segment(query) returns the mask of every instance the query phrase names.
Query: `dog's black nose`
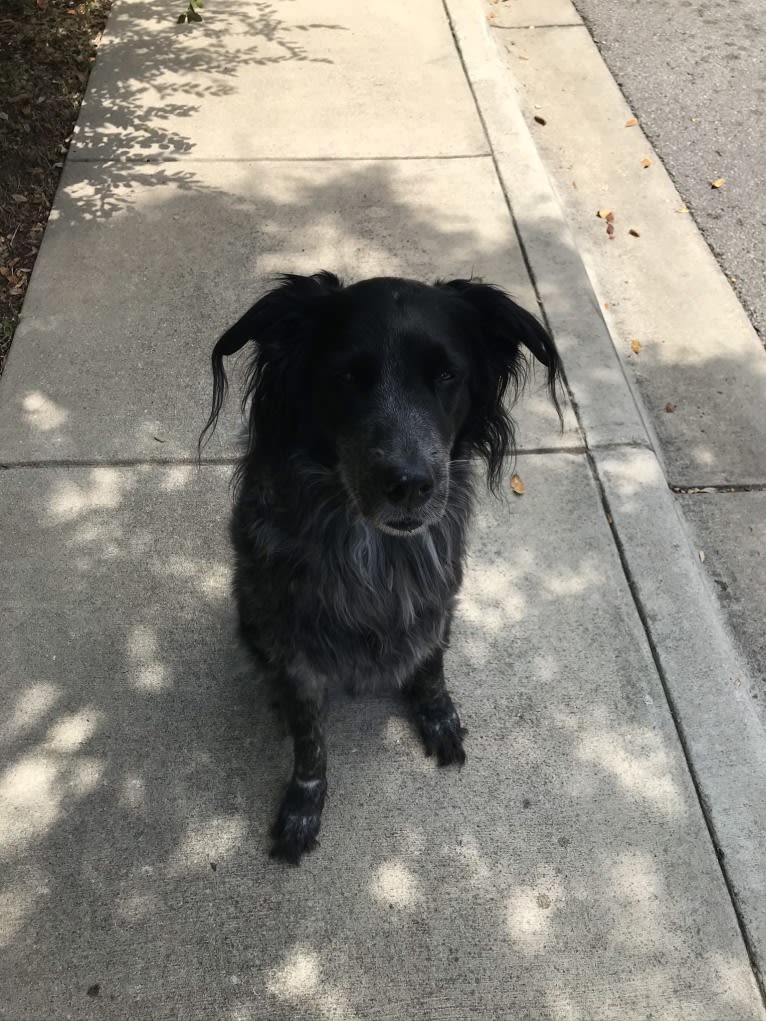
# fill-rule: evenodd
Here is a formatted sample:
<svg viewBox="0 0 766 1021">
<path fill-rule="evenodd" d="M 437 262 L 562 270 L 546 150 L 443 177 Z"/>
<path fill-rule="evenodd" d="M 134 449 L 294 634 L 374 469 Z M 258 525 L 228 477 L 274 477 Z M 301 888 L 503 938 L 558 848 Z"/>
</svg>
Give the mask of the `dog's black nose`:
<svg viewBox="0 0 766 1021">
<path fill-rule="evenodd" d="M 392 467 L 385 472 L 383 490 L 385 496 L 390 503 L 411 510 L 418 508 L 425 504 L 434 491 L 434 485 L 432 479 L 424 470 L 410 469 L 403 469 L 399 467 Z"/>
</svg>

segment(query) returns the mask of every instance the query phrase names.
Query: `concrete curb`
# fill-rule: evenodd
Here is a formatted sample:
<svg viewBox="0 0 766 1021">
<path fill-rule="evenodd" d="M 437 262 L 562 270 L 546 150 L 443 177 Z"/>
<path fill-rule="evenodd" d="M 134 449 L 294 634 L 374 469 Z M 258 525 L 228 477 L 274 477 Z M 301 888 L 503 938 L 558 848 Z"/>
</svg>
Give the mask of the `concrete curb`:
<svg viewBox="0 0 766 1021">
<path fill-rule="evenodd" d="M 514 83 L 522 118 L 529 128 L 564 215 L 575 236 L 625 374 L 640 396 L 658 438 L 668 481 L 675 486 L 750 486 L 766 483 L 766 421 L 760 409 L 766 404 L 766 354 L 736 296 L 691 215 L 680 215 L 685 203 L 611 74 L 585 25 L 551 23 L 548 0 L 534 20 L 536 27 L 492 28 L 490 35 L 509 80 Z M 610 238 L 596 210 L 613 210 Z"/>
<path fill-rule="evenodd" d="M 766 962 L 766 835 L 762 807 L 766 800 L 766 736 L 748 697 L 752 680 L 719 609 L 708 591 L 687 530 L 673 502 L 662 470 L 659 446 L 642 403 L 622 369 L 592 281 L 522 115 L 507 72 L 500 60 L 479 5 L 443 0 L 495 158 L 498 171 L 546 318 L 563 353 L 568 383 L 612 530 L 660 674 L 763 997 Z"/>
</svg>

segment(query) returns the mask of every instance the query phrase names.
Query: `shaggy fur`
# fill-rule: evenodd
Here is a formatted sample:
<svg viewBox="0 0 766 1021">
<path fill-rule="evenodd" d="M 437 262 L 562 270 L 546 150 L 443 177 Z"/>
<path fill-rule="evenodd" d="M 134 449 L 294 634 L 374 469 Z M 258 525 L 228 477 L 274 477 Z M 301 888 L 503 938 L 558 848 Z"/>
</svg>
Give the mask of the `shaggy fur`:
<svg viewBox="0 0 766 1021">
<path fill-rule="evenodd" d="M 454 605 L 462 578 L 466 534 L 472 503 L 471 458 L 483 458 L 491 489 L 499 484 L 504 457 L 512 450 L 513 430 L 504 397 L 523 383 L 526 366 L 522 346 L 547 367 L 548 386 L 555 404 L 559 360 L 552 340 L 536 320 L 496 287 L 461 279 L 429 286 L 404 279 L 378 278 L 347 286 L 325 271 L 310 277 L 286 276 L 223 335 L 213 351 L 214 403 L 200 442 L 214 429 L 227 387 L 222 358 L 254 342 L 242 407 L 249 408 L 249 443 L 237 473 L 237 493 L 231 529 L 236 558 L 235 585 L 242 635 L 261 669 L 270 675 L 280 695 L 294 742 L 294 771 L 275 824 L 273 854 L 295 863 L 316 845 L 326 791 L 325 712 L 328 687 L 337 682 L 356 690 L 386 683 L 402 689 L 428 753 L 442 765 L 464 763 L 463 728 L 444 683 L 443 662 Z"/>
</svg>

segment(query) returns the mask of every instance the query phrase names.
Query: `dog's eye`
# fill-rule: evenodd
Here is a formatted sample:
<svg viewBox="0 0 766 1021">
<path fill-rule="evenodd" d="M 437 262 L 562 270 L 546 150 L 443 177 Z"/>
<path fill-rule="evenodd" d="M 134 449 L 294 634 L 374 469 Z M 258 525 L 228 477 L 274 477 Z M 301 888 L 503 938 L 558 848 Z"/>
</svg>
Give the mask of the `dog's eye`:
<svg viewBox="0 0 766 1021">
<path fill-rule="evenodd" d="M 338 381 L 345 385 L 349 385 L 355 383 L 355 377 L 354 373 L 349 370 L 342 372 L 338 373 L 337 377 Z"/>
<path fill-rule="evenodd" d="M 443 370 L 437 375 L 436 380 L 439 383 L 448 383 L 454 381 L 456 377 L 454 372 L 450 370 Z"/>
</svg>

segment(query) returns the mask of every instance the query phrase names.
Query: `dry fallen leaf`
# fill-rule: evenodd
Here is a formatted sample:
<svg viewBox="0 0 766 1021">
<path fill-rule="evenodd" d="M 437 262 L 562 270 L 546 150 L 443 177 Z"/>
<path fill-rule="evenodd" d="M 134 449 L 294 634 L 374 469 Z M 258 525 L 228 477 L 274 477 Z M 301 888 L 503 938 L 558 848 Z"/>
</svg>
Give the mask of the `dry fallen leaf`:
<svg viewBox="0 0 766 1021">
<path fill-rule="evenodd" d="M 575 189 L 577 189 L 577 185 L 576 181 L 573 180 L 572 183 L 572 187 Z"/>
<path fill-rule="evenodd" d="M 521 478 L 518 474 L 514 474 L 510 480 L 510 487 L 515 494 L 519 495 L 523 495 L 525 491 L 525 486 Z"/>
<path fill-rule="evenodd" d="M 613 217 L 612 211 L 605 209 L 601 209 L 597 211 L 597 217 L 607 220 L 610 216 Z"/>
<path fill-rule="evenodd" d="M 627 231 L 630 235 L 637 238 L 640 237 L 640 233 L 636 230 L 632 228 Z"/>
<path fill-rule="evenodd" d="M 717 178 L 711 182 L 711 187 L 715 189 L 720 189 L 725 183 L 725 178 Z"/>
<path fill-rule="evenodd" d="M 546 125 L 546 120 L 542 116 L 536 115 L 534 117 L 534 121 L 539 124 L 542 125 Z"/>
<path fill-rule="evenodd" d="M 625 127 L 627 128 L 635 126 L 638 124 L 638 119 L 634 117 L 630 117 L 625 123 Z"/>
<path fill-rule="evenodd" d="M 612 223 L 611 222 L 607 224 L 606 232 L 608 236 L 612 237 L 614 235 L 615 229 Z"/>
<path fill-rule="evenodd" d="M 637 339 L 633 339 L 630 344 L 631 349 L 635 354 L 639 354 L 641 350 L 641 343 Z"/>
<path fill-rule="evenodd" d="M 647 158 L 643 158 L 645 159 L 642 159 L 641 164 L 644 169 L 648 168 L 651 164 L 651 160 Z"/>
<path fill-rule="evenodd" d="M 704 551 L 700 550 L 699 553 L 699 558 L 701 562 L 705 562 L 705 555 Z"/>
<path fill-rule="evenodd" d="M 23 195 L 14 193 L 12 197 L 16 203 L 22 204 L 27 202 L 27 198 Z"/>
<path fill-rule="evenodd" d="M 520 55 L 519 54 L 518 59 L 525 61 L 529 61 L 529 57 L 524 55 Z"/>
<path fill-rule="evenodd" d="M 676 212 L 684 214 L 689 212 L 688 208 L 684 206 L 677 208 Z"/>
<path fill-rule="evenodd" d="M 672 413 L 676 411 L 677 405 L 674 404 L 670 402 L 668 402 L 665 407 L 665 411 L 668 413 Z"/>
</svg>

